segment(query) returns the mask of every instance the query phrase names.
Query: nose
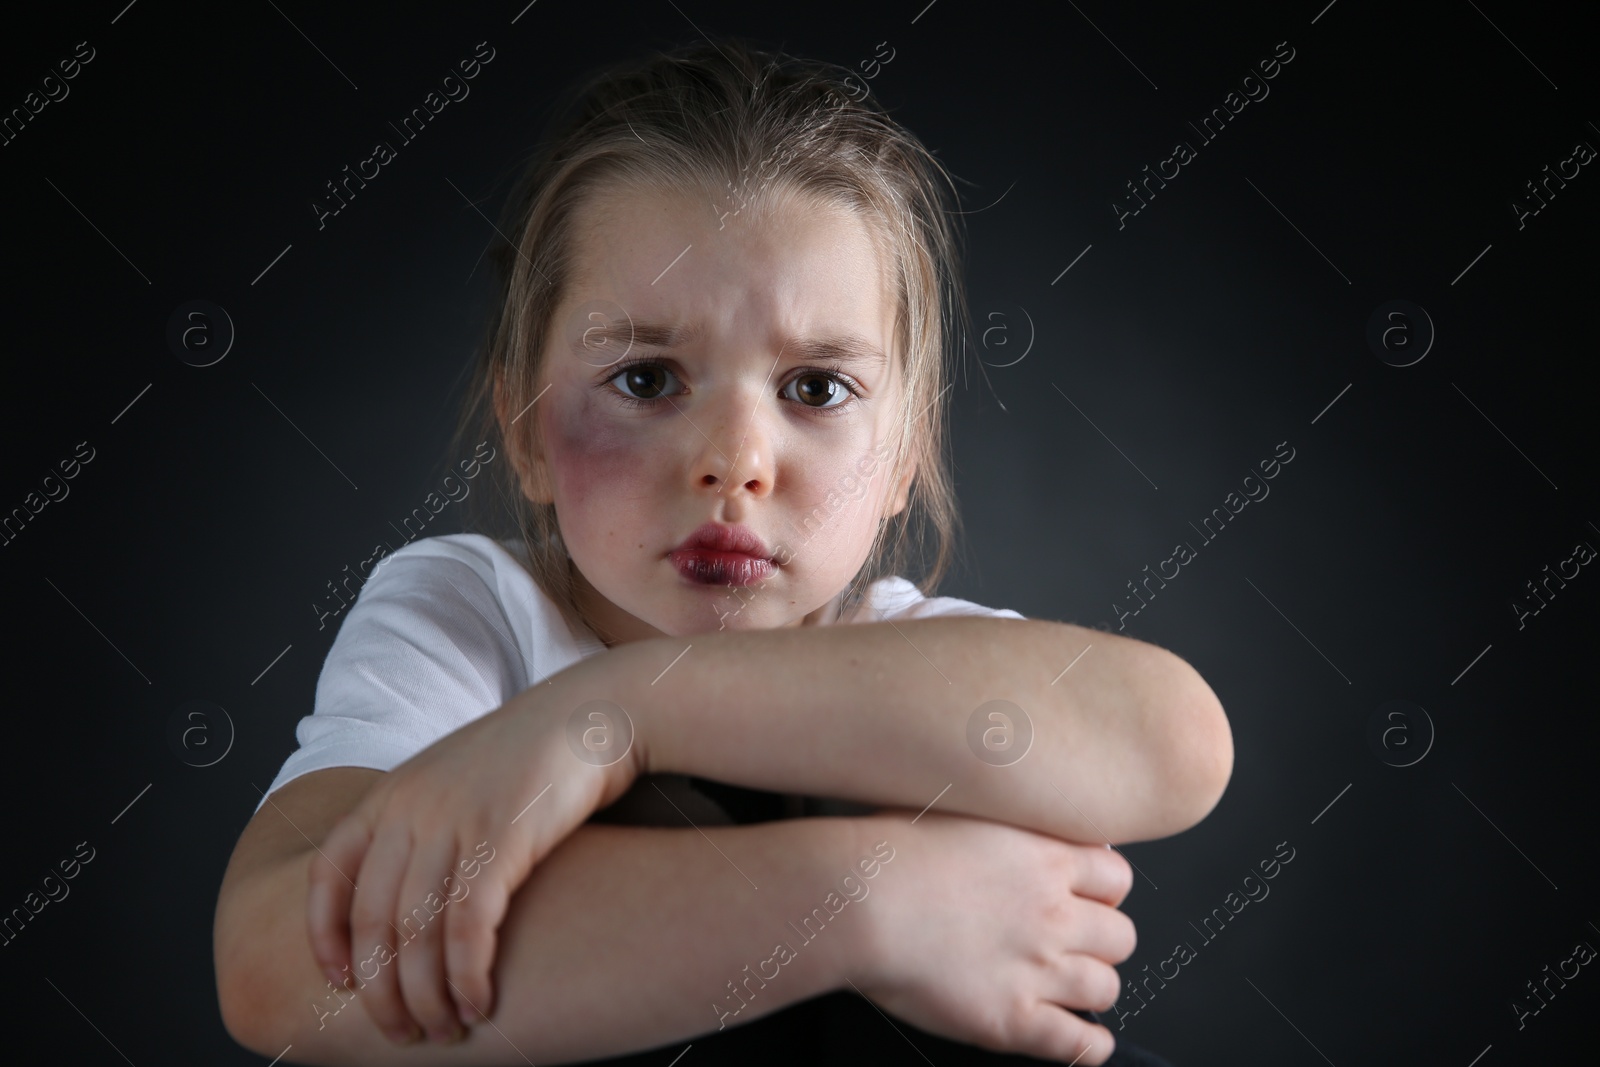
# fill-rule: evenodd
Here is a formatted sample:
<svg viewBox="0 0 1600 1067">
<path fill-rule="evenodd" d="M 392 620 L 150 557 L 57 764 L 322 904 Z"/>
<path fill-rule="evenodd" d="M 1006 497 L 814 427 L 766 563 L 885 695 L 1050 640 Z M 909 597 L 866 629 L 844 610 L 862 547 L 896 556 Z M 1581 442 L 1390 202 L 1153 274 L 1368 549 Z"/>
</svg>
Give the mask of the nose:
<svg viewBox="0 0 1600 1067">
<path fill-rule="evenodd" d="M 753 399 L 742 391 L 736 396 L 730 396 L 713 408 L 702 404 L 700 413 L 711 418 L 697 418 L 699 447 L 695 452 L 690 479 L 695 487 L 725 493 L 733 491 L 737 487 L 754 496 L 764 496 L 772 493 L 775 477 L 773 435 L 766 423 L 773 415 L 761 398 Z"/>
</svg>

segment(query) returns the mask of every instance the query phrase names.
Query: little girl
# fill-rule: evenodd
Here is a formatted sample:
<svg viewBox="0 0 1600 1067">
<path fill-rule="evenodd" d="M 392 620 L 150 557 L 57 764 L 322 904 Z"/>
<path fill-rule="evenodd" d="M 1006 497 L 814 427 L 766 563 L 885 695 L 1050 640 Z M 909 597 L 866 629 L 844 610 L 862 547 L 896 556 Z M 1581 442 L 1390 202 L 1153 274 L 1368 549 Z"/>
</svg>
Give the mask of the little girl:
<svg viewBox="0 0 1600 1067">
<path fill-rule="evenodd" d="M 817 1062 L 938 1049 L 938 1063 L 983 1062 L 994 1051 L 1078 1064 L 1160 1063 L 1101 1026 L 1136 938 L 1120 910 L 1132 873 L 1108 843 L 1155 839 L 1191 827 L 1216 805 L 1232 769 L 1231 734 L 1212 690 L 1177 656 L 1130 639 L 930 595 L 951 560 L 957 521 L 943 406 L 965 316 L 946 175 L 923 146 L 829 67 L 720 40 L 605 70 L 581 87 L 512 199 L 499 260 L 504 291 L 460 440 L 498 442 L 474 461 L 503 482 L 517 534 L 420 538 L 381 560 L 342 622 L 291 753 L 238 843 L 218 900 L 215 947 L 223 1021 L 243 1045 L 289 1062 L 544 1063 L 626 1056 L 613 1062 L 666 1063 L 676 1046 L 695 1043 L 694 1062 Z M 921 547 L 933 558 L 918 585 L 901 576 Z"/>
</svg>

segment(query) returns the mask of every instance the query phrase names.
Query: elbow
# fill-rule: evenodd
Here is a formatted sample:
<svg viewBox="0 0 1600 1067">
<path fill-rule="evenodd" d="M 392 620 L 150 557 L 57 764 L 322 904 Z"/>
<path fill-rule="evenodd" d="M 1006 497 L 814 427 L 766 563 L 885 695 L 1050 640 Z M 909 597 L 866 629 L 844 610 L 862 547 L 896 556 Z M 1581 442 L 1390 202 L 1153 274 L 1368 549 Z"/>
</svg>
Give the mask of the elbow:
<svg viewBox="0 0 1600 1067">
<path fill-rule="evenodd" d="M 1234 748 L 1231 729 L 1220 699 L 1194 668 L 1175 655 L 1172 685 L 1165 717 L 1172 727 L 1161 773 L 1167 787 L 1162 792 L 1170 798 L 1167 833 L 1177 833 L 1193 827 L 1209 815 L 1219 803 L 1230 780 L 1233 768 Z"/>
<path fill-rule="evenodd" d="M 234 968 L 224 957 L 219 940 L 214 942 L 214 965 L 217 988 L 218 1005 L 225 1030 L 234 1041 L 244 1048 L 260 1055 L 268 1055 L 262 1043 L 262 1030 L 256 1009 L 259 1005 L 257 1000 L 241 988 L 241 981 Z"/>
<path fill-rule="evenodd" d="M 259 1055 L 266 1056 L 270 1055 L 259 1039 L 255 1021 L 248 1013 L 248 1006 L 236 998 L 221 992 L 219 987 L 219 1003 L 224 1027 L 229 1036 L 240 1046 Z"/>
<path fill-rule="evenodd" d="M 319 1062 L 308 1058 L 317 1052 L 285 1015 L 282 985 L 277 979 L 269 943 L 264 945 L 259 914 L 253 916 L 238 886 L 225 886 L 220 898 L 213 926 L 213 962 L 218 1006 L 223 1026 L 230 1037 L 243 1048 L 269 1059 L 280 1056 L 291 1041 L 295 1045 L 294 1063 Z"/>
<path fill-rule="evenodd" d="M 280 1000 L 261 978 L 258 972 L 252 972 L 241 959 L 227 965 L 219 958 L 216 963 L 218 1001 L 223 1025 L 230 1037 L 240 1046 L 269 1060 L 305 1064 L 329 1063 L 320 1044 L 300 1026 L 294 1025 L 285 1017 Z M 285 1060 L 284 1055 L 292 1044 L 294 1051 L 293 1056 Z"/>
<path fill-rule="evenodd" d="M 266 1014 L 270 1000 L 262 986 L 259 968 L 252 965 L 248 951 L 247 939 L 239 936 L 237 928 L 226 921 L 231 917 L 230 899 L 225 895 L 219 903 L 213 930 L 213 962 L 219 1010 L 225 1030 L 232 1039 L 245 1049 L 270 1058 L 283 1050 L 281 1045 L 269 1052 Z"/>
<path fill-rule="evenodd" d="M 1230 724 L 1220 701 L 1208 685 L 1196 675 L 1196 681 L 1204 695 L 1194 713 L 1198 721 L 1198 731 L 1203 738 L 1198 747 L 1204 754 L 1202 770 L 1197 782 L 1194 815 L 1195 824 L 1204 819 L 1219 803 L 1231 779 L 1234 760 L 1234 747 Z"/>
<path fill-rule="evenodd" d="M 372 1024 L 349 1021 L 336 1028 L 329 1023 L 350 1001 L 341 1002 L 325 979 L 319 980 L 303 949 L 293 944 L 302 935 L 303 911 L 297 908 L 274 908 L 270 889 L 238 885 L 224 886 L 213 929 L 213 960 L 218 1003 L 224 1028 L 236 1044 L 273 1062 L 339 1067 L 356 1063 L 388 1062 L 395 1048 Z M 414 1051 L 405 1062 L 434 1062 Z"/>
</svg>

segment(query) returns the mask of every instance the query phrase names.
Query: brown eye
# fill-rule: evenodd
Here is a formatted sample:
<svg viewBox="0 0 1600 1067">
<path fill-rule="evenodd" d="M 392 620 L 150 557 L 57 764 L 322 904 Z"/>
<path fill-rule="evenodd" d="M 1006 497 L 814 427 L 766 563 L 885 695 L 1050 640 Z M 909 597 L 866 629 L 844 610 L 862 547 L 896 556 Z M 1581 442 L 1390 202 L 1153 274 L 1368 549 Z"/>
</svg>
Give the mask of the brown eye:
<svg viewBox="0 0 1600 1067">
<path fill-rule="evenodd" d="M 817 373 L 806 373 L 792 380 L 790 386 L 795 388 L 798 394 L 795 398 L 805 405 L 817 408 L 836 407 L 845 402 L 851 396 L 851 392 L 837 379 L 829 375 Z"/>
<path fill-rule="evenodd" d="M 630 371 L 623 376 L 629 392 L 647 398 L 653 397 L 659 394 L 665 386 L 658 368 L 644 368 Z"/>
<path fill-rule="evenodd" d="M 667 383 L 675 377 L 662 365 L 651 363 L 640 363 L 619 371 L 610 381 L 618 387 L 627 398 L 637 400 L 647 400 L 659 398 L 667 393 Z"/>
</svg>

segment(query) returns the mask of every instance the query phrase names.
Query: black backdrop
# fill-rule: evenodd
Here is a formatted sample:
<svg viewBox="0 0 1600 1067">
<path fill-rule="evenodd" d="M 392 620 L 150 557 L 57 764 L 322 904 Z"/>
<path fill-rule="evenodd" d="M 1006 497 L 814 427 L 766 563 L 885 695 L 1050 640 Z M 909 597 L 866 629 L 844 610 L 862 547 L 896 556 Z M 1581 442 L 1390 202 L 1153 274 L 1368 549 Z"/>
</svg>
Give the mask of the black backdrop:
<svg viewBox="0 0 1600 1067">
<path fill-rule="evenodd" d="M 67 492 L 6 533 L 0 564 L 7 618 L 6 847 L 0 907 L 9 912 L 85 841 L 94 858 L 0 953 L 8 1017 L 67 1062 L 255 1062 L 220 1025 L 209 946 L 215 895 L 231 846 L 288 751 L 332 635 L 307 607 L 432 487 L 489 295 L 484 250 L 507 173 L 538 130 L 554 91 L 594 62 L 722 32 L 851 65 L 894 51 L 870 85 L 967 185 L 974 357 L 956 391 L 955 450 L 970 549 L 944 594 L 1138 635 L 1190 659 L 1224 700 L 1235 733 L 1236 772 L 1216 812 L 1186 835 L 1124 849 L 1141 872 L 1125 906 L 1141 935 L 1124 977 L 1141 977 L 1186 941 L 1196 956 L 1119 1032 L 1179 1063 L 1526 1063 L 1575 1045 L 1600 989 L 1585 967 L 1519 1027 L 1513 1001 L 1600 931 L 1592 871 L 1593 655 L 1600 584 L 1573 546 L 1600 546 L 1588 367 L 1598 189 L 1580 142 L 1600 146 L 1591 43 L 1567 4 L 1106 5 L 820 3 L 803 5 L 509 3 L 432 11 L 249 3 L 230 10 L 117 1 L 7 16 L 0 107 L 65 88 L 0 146 L 6 209 L 4 511 Z M 482 40 L 496 57 L 456 102 L 320 231 L 309 203 Z M 237 335 L 220 363 L 188 366 L 167 340 L 173 314 L 193 299 L 223 308 Z M 1296 858 L 1213 942 L 1196 928 L 1283 841 Z M 1198 528 L 1283 441 L 1295 458 L 1211 541 Z M 1162 567 L 1181 541 L 1195 554 L 1136 616 L 1128 583 Z M 1193 126 L 1242 84 L 1254 99 L 1208 142 Z M 1173 175 L 1137 212 L 1127 185 L 1148 167 Z M 1566 568 L 1538 611 L 1525 583 Z M 1293 51 L 1271 81 L 1241 82 L 1262 61 Z M 210 725 L 186 748 L 168 736 L 174 720 Z M 91 50 L 69 83 L 43 77 Z M 194 699 L 226 710 L 183 720 Z M 1163 165 L 1181 139 L 1195 157 Z"/>
</svg>

